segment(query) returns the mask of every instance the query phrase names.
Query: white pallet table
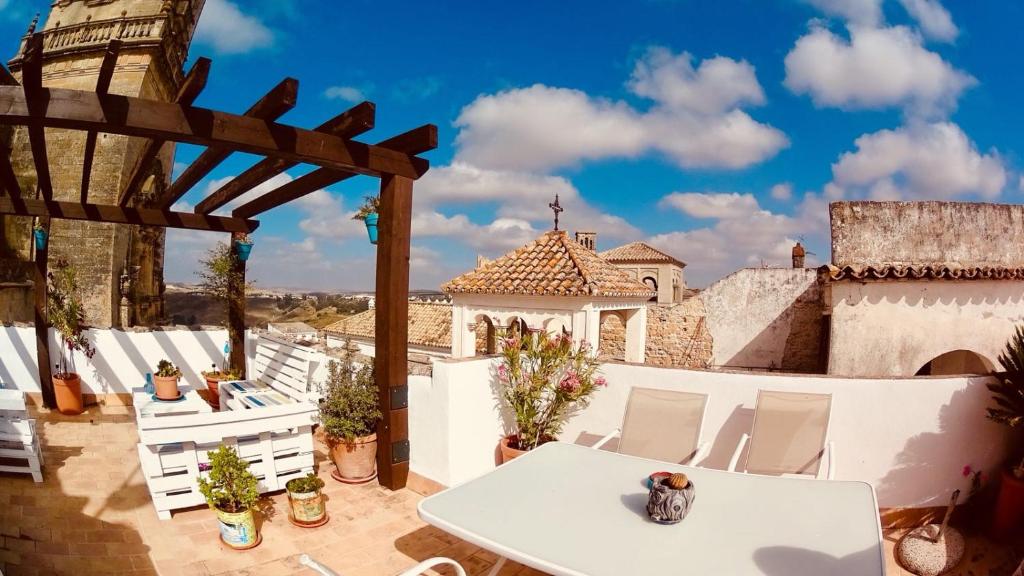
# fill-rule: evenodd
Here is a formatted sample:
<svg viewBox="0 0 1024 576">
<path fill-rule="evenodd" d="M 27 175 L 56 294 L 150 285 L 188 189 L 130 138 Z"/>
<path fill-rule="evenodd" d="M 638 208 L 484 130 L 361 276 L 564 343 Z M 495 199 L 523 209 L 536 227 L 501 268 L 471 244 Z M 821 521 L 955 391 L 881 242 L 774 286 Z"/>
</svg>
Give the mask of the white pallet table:
<svg viewBox="0 0 1024 576">
<path fill-rule="evenodd" d="M 24 400 L 24 393 L 18 390 L 0 389 L 0 455 L 5 461 L 0 463 L 0 472 L 30 473 L 36 483 L 41 483 L 43 479 L 41 470 L 43 463 L 43 455 L 39 442 L 35 420 L 28 417 L 28 413 Z M 23 465 L 13 461 L 24 461 Z"/>
<path fill-rule="evenodd" d="M 202 398 L 194 387 L 186 385 L 179 385 L 179 390 L 184 396 L 184 400 L 173 402 L 155 400 L 152 393 L 147 393 L 143 387 L 132 388 L 133 405 L 139 417 L 164 416 L 187 414 L 206 413 L 212 412 L 210 405 Z"/>
</svg>

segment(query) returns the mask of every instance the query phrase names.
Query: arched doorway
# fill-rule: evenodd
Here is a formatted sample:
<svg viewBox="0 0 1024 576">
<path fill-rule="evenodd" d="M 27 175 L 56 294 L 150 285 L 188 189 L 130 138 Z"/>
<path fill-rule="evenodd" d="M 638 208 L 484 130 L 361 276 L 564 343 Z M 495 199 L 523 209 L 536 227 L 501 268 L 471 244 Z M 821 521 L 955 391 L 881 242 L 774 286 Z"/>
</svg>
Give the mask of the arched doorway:
<svg viewBox="0 0 1024 576">
<path fill-rule="evenodd" d="M 614 311 L 605 311 L 600 313 L 599 346 L 600 357 L 618 360 L 623 360 L 625 356 L 626 330 L 626 323 L 621 313 Z"/>
<path fill-rule="evenodd" d="M 508 337 L 521 337 L 529 332 L 529 328 L 524 320 L 523 320 L 514 316 L 508 319 L 505 329 L 505 335 Z"/>
<path fill-rule="evenodd" d="M 940 355 L 927 362 L 914 374 L 918 376 L 939 375 L 984 374 L 988 374 L 994 371 L 994 365 L 985 357 L 975 352 L 967 350 L 954 350 Z"/>
<path fill-rule="evenodd" d="M 478 354 L 495 354 L 497 350 L 496 347 L 496 331 L 492 320 L 486 315 L 481 314 L 474 319 L 475 325 L 475 349 Z"/>
<path fill-rule="evenodd" d="M 656 279 L 650 276 L 645 276 L 641 281 L 653 290 L 655 294 L 649 301 L 653 302 L 657 302 L 658 298 L 658 284 Z"/>
</svg>

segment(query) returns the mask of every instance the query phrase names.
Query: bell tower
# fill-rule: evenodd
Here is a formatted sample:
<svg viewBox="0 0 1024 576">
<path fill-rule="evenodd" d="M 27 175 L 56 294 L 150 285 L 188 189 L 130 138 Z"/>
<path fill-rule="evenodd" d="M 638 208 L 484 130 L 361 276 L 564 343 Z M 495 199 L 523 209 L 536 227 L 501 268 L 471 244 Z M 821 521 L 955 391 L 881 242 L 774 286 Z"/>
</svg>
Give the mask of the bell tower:
<svg viewBox="0 0 1024 576">
<path fill-rule="evenodd" d="M 111 39 L 121 41 L 108 93 L 171 102 L 184 78 L 183 66 L 205 0 L 55 0 L 41 28 L 37 19 L 30 24 L 17 54 L 8 62 L 11 72 L 20 79 L 21 62 L 33 34 L 42 32 L 42 82 L 45 87 L 95 91 L 101 64 Z M 87 325 L 100 327 L 154 324 L 163 317 L 163 283 L 164 230 L 150 227 L 53 219 L 51 226 L 49 259 L 65 259 L 76 268 L 83 291 Z M 88 191 L 89 203 L 115 204 L 134 173 L 146 139 L 100 133 L 97 137 Z M 47 128 L 45 133 L 54 199 L 80 201 L 83 177 L 82 164 L 87 137 L 85 132 Z M 143 177 L 143 183 L 130 204 L 140 206 L 170 185 L 174 144 L 166 142 Z M 31 260 L 30 222 L 27 218 L 7 217 L 0 224 L 0 258 Z M 25 194 L 32 194 L 38 189 L 27 131 L 18 129 L 8 136 L 14 168 Z"/>
</svg>

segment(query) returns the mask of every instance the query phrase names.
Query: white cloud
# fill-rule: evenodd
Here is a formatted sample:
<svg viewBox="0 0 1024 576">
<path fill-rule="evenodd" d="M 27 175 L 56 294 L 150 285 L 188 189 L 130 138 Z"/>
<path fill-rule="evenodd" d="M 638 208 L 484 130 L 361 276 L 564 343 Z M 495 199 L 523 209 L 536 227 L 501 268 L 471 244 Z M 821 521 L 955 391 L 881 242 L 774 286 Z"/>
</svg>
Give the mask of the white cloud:
<svg viewBox="0 0 1024 576">
<path fill-rule="evenodd" d="M 911 17 L 917 21 L 922 31 L 928 38 L 948 42 L 953 40 L 958 36 L 959 31 L 947 9 L 937 0 L 899 0 Z"/>
<path fill-rule="evenodd" d="M 366 100 L 366 95 L 362 89 L 351 86 L 331 86 L 324 91 L 324 96 L 330 99 L 335 99 L 353 103 L 358 103 Z"/>
<path fill-rule="evenodd" d="M 716 219 L 731 218 L 758 210 L 759 206 L 755 197 L 750 194 L 726 193 L 690 193 L 674 192 L 662 198 L 659 205 L 674 208 L 688 215 L 698 218 L 712 218 Z"/>
<path fill-rule="evenodd" d="M 195 41 L 211 45 L 220 54 L 232 54 L 245 53 L 255 49 L 267 47 L 274 43 L 274 33 L 256 17 L 242 12 L 238 5 L 230 0 L 207 0 L 195 33 Z"/>
<path fill-rule="evenodd" d="M 300 198 L 292 203 L 296 207 L 305 213 L 306 217 L 299 222 L 299 228 L 312 237 L 323 238 L 340 239 L 366 236 L 365 225 L 362 221 L 352 219 L 357 210 L 345 208 L 342 198 L 323 190 L 319 190 Z"/>
<path fill-rule="evenodd" d="M 882 22 L 883 18 L 881 7 L 881 0 L 805 0 L 810 4 L 830 15 L 838 17 L 857 25 L 868 26 L 876 26 Z"/>
<path fill-rule="evenodd" d="M 977 82 L 972 76 L 955 68 L 937 54 L 924 48 L 921 37 L 909 28 L 900 26 L 879 29 L 856 26 L 850 26 L 848 40 L 821 26 L 814 26 L 808 34 L 800 38 L 785 59 L 786 74 L 785 85 L 796 94 L 809 94 L 817 106 L 831 106 L 851 109 L 902 106 L 912 115 L 928 115 L 952 109 L 961 93 Z"/>
<path fill-rule="evenodd" d="M 844 190 L 864 190 L 874 199 L 947 199 L 974 194 L 986 199 L 993 199 L 999 196 L 1007 181 L 1007 174 L 1000 156 L 995 150 L 983 155 L 956 123 L 913 124 L 893 130 L 883 130 L 861 136 L 855 141 L 856 151 L 844 153 L 832 167 L 834 184 Z"/>
<path fill-rule="evenodd" d="M 773 185 L 770 189 L 770 194 L 773 199 L 781 201 L 787 201 L 792 198 L 793 190 L 792 184 L 788 182 L 784 182 Z"/>
<path fill-rule="evenodd" d="M 757 122 L 737 106 L 763 103 L 765 99 L 750 64 L 719 57 L 704 61 L 694 70 L 689 54 L 675 56 L 663 49 L 654 49 L 638 62 L 629 85 L 638 95 L 654 99 L 655 105 L 643 112 L 625 102 L 593 97 L 579 90 L 538 85 L 480 96 L 462 110 L 455 123 L 458 128 L 456 161 L 490 169 L 547 171 L 589 160 L 638 157 L 651 152 L 660 153 L 684 167 L 741 168 L 765 160 L 789 144 L 784 134 L 771 126 Z"/>
</svg>

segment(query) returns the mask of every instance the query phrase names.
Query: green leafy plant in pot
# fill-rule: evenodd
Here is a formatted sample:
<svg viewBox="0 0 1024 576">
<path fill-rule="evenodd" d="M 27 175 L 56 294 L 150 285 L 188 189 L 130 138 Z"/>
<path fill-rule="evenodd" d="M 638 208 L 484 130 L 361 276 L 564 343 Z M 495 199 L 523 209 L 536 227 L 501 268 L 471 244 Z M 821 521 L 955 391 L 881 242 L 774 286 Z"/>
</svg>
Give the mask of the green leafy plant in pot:
<svg viewBox="0 0 1024 576">
<path fill-rule="evenodd" d="M 376 477 L 376 452 L 377 446 L 376 427 L 382 416 L 378 402 L 378 392 L 372 363 L 355 364 L 350 348 L 346 344 L 341 361 L 331 361 L 328 365 L 328 377 L 319 387 L 323 397 L 320 402 L 318 418 L 336 470 L 332 475 L 337 480 L 348 483 L 360 483 L 369 481 Z"/>
<path fill-rule="evenodd" d="M 55 398 L 58 410 L 62 413 L 72 415 L 81 414 L 84 410 L 80 376 L 72 370 L 73 353 L 77 351 L 92 359 L 95 352 L 84 333 L 84 311 L 75 268 L 62 258 L 55 263 L 47 278 L 46 307 L 48 321 L 58 334 L 58 339 L 61 343 L 59 360 L 51 377 L 54 388 Z"/>
<path fill-rule="evenodd" d="M 161 359 L 154 374 L 155 395 L 158 399 L 165 400 L 176 400 L 180 397 L 178 389 L 178 382 L 181 376 L 181 371 L 172 363 L 165 359 Z"/>
<path fill-rule="evenodd" d="M 514 428 L 501 441 L 500 450 L 504 463 L 546 442 L 555 440 L 569 417 L 588 406 L 592 393 L 608 384 L 598 373 L 598 361 L 586 342 L 575 344 L 567 334 L 553 335 L 543 332 L 529 332 L 522 335 L 514 333 L 502 339 L 501 362 L 497 368 L 497 380 L 500 392 L 500 400 L 514 415 Z"/>
<path fill-rule="evenodd" d="M 292 479 L 286 483 L 286 489 L 288 493 L 290 509 L 289 520 L 294 524 L 301 527 L 314 527 L 323 525 L 328 520 L 327 516 L 324 497 L 321 491 L 325 484 L 314 472 L 310 472 L 306 476 Z"/>
<path fill-rule="evenodd" d="M 197 479 L 200 492 L 217 515 L 220 526 L 221 540 L 228 546 L 235 549 L 246 549 L 254 547 L 260 543 L 261 539 L 255 521 L 254 513 L 259 501 L 258 479 L 249 471 L 249 463 L 240 457 L 235 449 L 222 445 L 215 451 L 209 453 L 209 465 L 200 464 L 200 471 L 206 473 Z"/>
<path fill-rule="evenodd" d="M 994 375 L 999 382 L 987 385 L 997 406 L 987 409 L 989 419 L 1016 429 L 1024 428 L 1024 327 L 1018 326 L 998 359 L 1004 371 Z M 991 529 L 991 534 L 995 539 L 1005 540 L 1011 537 L 1024 523 L 1024 460 L 1019 460 L 1011 467 L 1002 470 L 996 509 Z M 1021 456 L 1021 450 L 1018 446 L 1017 458 Z"/>
</svg>

